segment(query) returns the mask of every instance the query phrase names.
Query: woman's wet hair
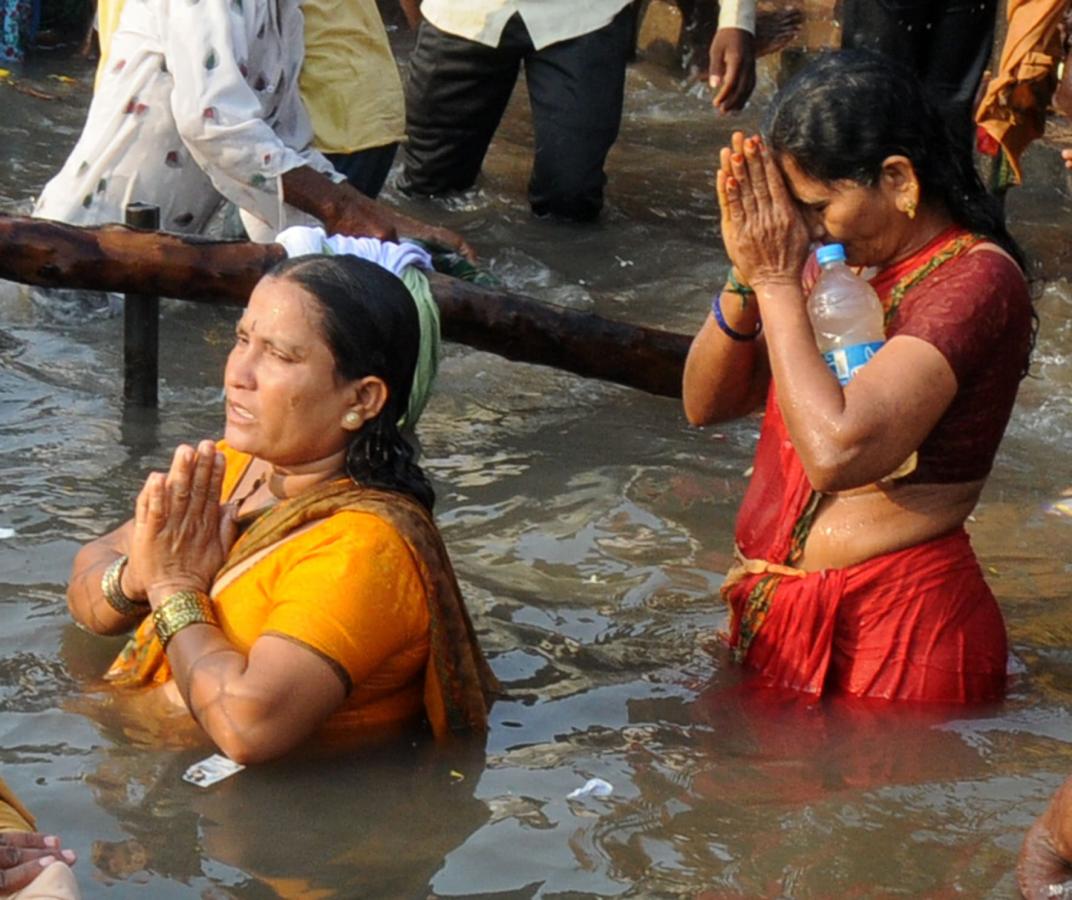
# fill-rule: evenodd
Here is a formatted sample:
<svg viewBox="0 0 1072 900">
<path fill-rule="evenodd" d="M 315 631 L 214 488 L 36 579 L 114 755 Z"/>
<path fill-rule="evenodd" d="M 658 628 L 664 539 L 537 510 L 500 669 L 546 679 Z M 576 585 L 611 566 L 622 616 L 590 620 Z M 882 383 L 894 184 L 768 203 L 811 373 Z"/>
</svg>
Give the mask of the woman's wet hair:
<svg viewBox="0 0 1072 900">
<path fill-rule="evenodd" d="M 807 175 L 828 183 L 844 179 L 868 186 L 877 185 L 885 158 L 898 154 L 910 159 L 921 184 L 921 195 L 927 200 L 941 202 L 958 225 L 992 239 L 1026 269 L 1024 253 L 1007 230 L 999 202 L 987 192 L 975 168 L 969 148 L 955 142 L 944 119 L 913 73 L 895 61 L 871 51 L 845 51 L 826 54 L 792 78 L 776 95 L 767 114 L 763 131 L 767 144 L 777 156 L 790 156 Z"/>
<path fill-rule="evenodd" d="M 420 345 L 420 322 L 414 302 L 403 282 L 378 264 L 349 255 L 308 255 L 286 260 L 273 267 L 266 275 L 296 283 L 319 302 L 322 334 L 334 357 L 338 378 L 354 381 L 370 375 L 379 377 L 387 384 L 388 398 L 379 414 L 362 425 L 349 444 L 346 459 L 347 473 L 355 483 L 406 493 L 431 511 L 435 494 L 422 469 L 416 464 L 413 449 L 402 435 L 397 424 L 407 407 Z"/>
</svg>

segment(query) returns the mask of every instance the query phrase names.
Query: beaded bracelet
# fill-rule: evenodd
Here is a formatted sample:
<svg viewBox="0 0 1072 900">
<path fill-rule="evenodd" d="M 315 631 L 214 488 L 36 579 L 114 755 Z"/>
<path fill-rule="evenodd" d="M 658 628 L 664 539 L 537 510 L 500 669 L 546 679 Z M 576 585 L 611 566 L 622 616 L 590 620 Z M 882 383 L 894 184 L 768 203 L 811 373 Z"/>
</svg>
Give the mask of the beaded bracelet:
<svg viewBox="0 0 1072 900">
<path fill-rule="evenodd" d="M 181 590 L 168 596 L 153 613 L 153 621 L 157 636 L 164 650 L 172 638 L 182 630 L 194 624 L 205 624 L 218 626 L 219 622 L 210 598 L 202 592 L 193 590 Z"/>
<path fill-rule="evenodd" d="M 101 588 L 104 598 L 111 607 L 121 615 L 130 617 L 137 616 L 142 617 L 149 611 L 148 602 L 135 600 L 126 596 L 122 589 L 121 582 L 122 570 L 130 558 L 125 554 L 120 556 L 105 569 L 101 582 Z"/>
<path fill-rule="evenodd" d="M 736 330 L 729 326 L 725 319 L 721 309 L 720 299 L 722 295 L 718 294 L 712 300 L 711 307 L 714 318 L 721 331 L 734 341 L 744 342 L 753 341 L 758 337 L 762 330 L 762 320 L 757 320 L 753 333 L 744 333 Z"/>
<path fill-rule="evenodd" d="M 732 266 L 727 273 L 726 284 L 731 291 L 743 297 L 750 295 L 755 296 L 755 290 L 750 286 L 738 280 Z"/>
</svg>

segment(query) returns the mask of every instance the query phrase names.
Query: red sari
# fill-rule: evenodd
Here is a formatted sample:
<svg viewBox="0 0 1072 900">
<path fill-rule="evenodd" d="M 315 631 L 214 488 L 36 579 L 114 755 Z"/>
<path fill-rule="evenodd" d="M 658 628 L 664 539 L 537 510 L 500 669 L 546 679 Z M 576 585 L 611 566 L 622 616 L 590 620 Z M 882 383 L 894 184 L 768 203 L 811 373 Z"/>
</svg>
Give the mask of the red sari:
<svg viewBox="0 0 1072 900">
<path fill-rule="evenodd" d="M 811 488 L 782 418 L 772 382 L 757 451 L 753 475 L 737 521 L 736 542 L 742 564 L 729 573 L 721 591 L 731 609 L 730 645 L 738 659 L 757 672 L 761 682 L 817 695 L 827 692 L 897 700 L 963 702 L 997 699 L 1004 694 L 1007 649 L 1003 619 L 962 528 L 919 545 L 879 556 L 846 568 L 807 572 L 796 569 L 821 495 Z M 887 309 L 887 334 L 914 333 L 924 328 L 927 307 L 948 308 L 948 292 L 929 304 L 926 292 L 942 281 L 940 269 L 965 268 L 965 252 L 979 240 L 963 231 L 946 232 L 913 257 L 876 277 L 873 283 Z M 1024 286 L 1008 304 L 1015 314 L 993 326 L 1015 344 L 999 364 L 1025 366 L 1030 344 L 1030 303 Z M 970 378 L 995 376 L 974 363 L 965 362 L 936 339 L 958 376 L 958 396 Z M 1006 409 L 989 408 L 1001 434 L 1015 395 L 1016 377 Z M 920 449 L 920 464 L 941 471 L 935 460 L 923 461 L 926 440 Z M 965 336 L 966 347 L 985 341 L 983 334 Z M 979 251 L 1000 266 L 1015 265 L 986 251 Z M 992 306 L 982 285 L 972 298 Z M 988 472 L 998 442 L 979 465 Z M 961 321 L 979 321 L 978 315 L 966 314 Z"/>
</svg>

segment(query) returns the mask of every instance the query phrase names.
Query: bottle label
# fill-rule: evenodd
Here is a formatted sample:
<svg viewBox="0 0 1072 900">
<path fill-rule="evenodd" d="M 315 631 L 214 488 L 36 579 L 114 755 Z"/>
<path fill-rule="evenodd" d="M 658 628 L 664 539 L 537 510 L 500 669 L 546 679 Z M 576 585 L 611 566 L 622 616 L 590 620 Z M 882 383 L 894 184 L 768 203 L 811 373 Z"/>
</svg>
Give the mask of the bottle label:
<svg viewBox="0 0 1072 900">
<path fill-rule="evenodd" d="M 857 370 L 867 363 L 884 343 L 883 341 L 876 341 L 853 345 L 825 352 L 823 356 L 828 366 L 838 379 L 842 386 L 848 383 L 855 374 Z"/>
</svg>

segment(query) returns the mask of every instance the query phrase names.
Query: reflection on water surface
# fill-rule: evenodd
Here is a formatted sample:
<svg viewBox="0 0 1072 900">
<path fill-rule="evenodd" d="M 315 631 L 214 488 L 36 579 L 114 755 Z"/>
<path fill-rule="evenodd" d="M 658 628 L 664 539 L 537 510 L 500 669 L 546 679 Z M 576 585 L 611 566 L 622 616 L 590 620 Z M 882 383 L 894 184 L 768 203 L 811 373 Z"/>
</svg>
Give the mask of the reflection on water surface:
<svg viewBox="0 0 1072 900">
<path fill-rule="evenodd" d="M 0 540 L 0 754 L 3 775 L 78 852 L 86 896 L 219 897 L 503 897 L 1010 896 L 1012 866 L 1023 830 L 1072 766 L 1072 519 L 1053 509 L 1072 480 L 1065 450 L 1072 435 L 1072 296 L 1050 226 L 1072 220 L 1056 159 L 1038 150 L 1025 188 L 1009 201 L 1014 228 L 1039 261 L 1042 328 L 1036 363 L 970 532 L 1008 619 L 1017 674 L 1007 703 L 975 710 L 890 709 L 881 705 L 809 704 L 784 696 L 745 697 L 714 636 L 727 620 L 716 597 L 756 433 L 755 421 L 700 432 L 686 427 L 676 403 L 451 346 L 421 430 L 424 458 L 439 491 L 439 518 L 496 672 L 511 694 L 496 706 L 487 745 L 370 747 L 350 758 L 293 760 L 244 773 L 205 792 L 179 781 L 182 770 L 211 749 L 191 730 L 142 720 L 98 681 L 119 642 L 92 638 L 70 625 L 63 603 L 64 579 L 76 546 L 126 516 L 146 469 L 162 465 L 175 443 L 219 432 L 218 382 L 234 312 L 165 303 L 160 422 L 124 420 L 118 398 L 118 320 L 98 312 L 35 301 L 0 285 L 0 526 L 15 534 Z M 712 119 L 704 101 L 653 69 L 630 71 L 628 113 L 610 163 L 609 211 L 590 229 L 533 221 L 523 201 L 530 140 L 522 98 L 516 98 L 479 189 L 443 208 L 412 207 L 464 229 L 495 271 L 513 287 L 551 301 L 677 330 L 694 330 L 723 271 L 710 188 L 714 150 L 732 123 Z M 58 165 L 80 124 L 88 74 L 78 62 L 43 61 L 32 82 L 67 97 L 51 104 L 2 87 L 5 139 L 0 146 L 0 207 L 19 210 Z M 590 776 L 615 785 L 606 799 L 566 800 Z M 69 88 L 46 77 L 56 70 L 80 75 Z"/>
</svg>

